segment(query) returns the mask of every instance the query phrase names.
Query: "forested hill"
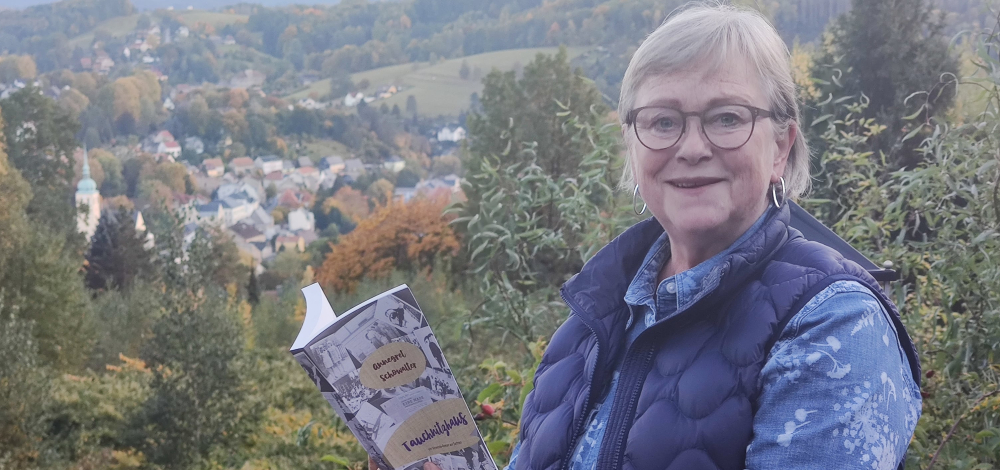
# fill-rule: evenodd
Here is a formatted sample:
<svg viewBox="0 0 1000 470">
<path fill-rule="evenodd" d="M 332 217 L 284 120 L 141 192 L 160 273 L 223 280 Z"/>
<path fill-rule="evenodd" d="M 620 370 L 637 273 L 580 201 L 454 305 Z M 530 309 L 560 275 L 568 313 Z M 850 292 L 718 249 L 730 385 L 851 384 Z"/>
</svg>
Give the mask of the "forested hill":
<svg viewBox="0 0 1000 470">
<path fill-rule="evenodd" d="M 64 67 L 71 61 L 74 51 L 67 43 L 68 39 L 91 30 L 101 22 L 113 18 L 131 14 L 135 10 L 129 0 L 67 0 L 62 2 L 34 6 L 24 10 L 9 10 L 0 12 L 0 50 L 9 52 L 34 55 L 40 69 L 49 70 Z"/>
<path fill-rule="evenodd" d="M 298 72 L 313 72 L 327 78 L 403 63 L 453 58 L 500 50 L 562 45 L 592 47 L 592 51 L 575 60 L 613 102 L 617 98 L 618 82 L 634 46 L 684 0 L 430 0 L 383 1 L 349 0 L 331 5 L 269 7 L 246 3 L 224 8 L 223 13 L 247 14 L 250 19 L 212 24 L 183 16 L 183 2 L 173 11 L 160 9 L 138 15 L 155 23 L 184 24 L 192 29 L 211 25 L 217 35 L 234 37 L 236 43 L 275 59 Z M 0 49 L 12 54 L 33 54 L 40 72 L 73 67 L 97 43 L 112 54 L 116 25 L 136 22 L 137 7 L 128 0 L 68 0 L 56 3 L 0 12 Z M 789 43 L 816 40 L 830 20 L 850 9 L 850 0 L 775 0 L 753 3 L 765 9 Z M 217 79 L 224 71 L 211 69 L 219 51 L 208 43 L 190 45 L 201 58 L 183 63 L 210 64 L 197 73 L 181 70 L 179 75 L 196 81 Z M 940 5 L 952 13 L 958 25 L 973 22 L 981 16 L 981 0 L 940 0 Z M 201 2 L 199 8 L 212 7 Z"/>
</svg>

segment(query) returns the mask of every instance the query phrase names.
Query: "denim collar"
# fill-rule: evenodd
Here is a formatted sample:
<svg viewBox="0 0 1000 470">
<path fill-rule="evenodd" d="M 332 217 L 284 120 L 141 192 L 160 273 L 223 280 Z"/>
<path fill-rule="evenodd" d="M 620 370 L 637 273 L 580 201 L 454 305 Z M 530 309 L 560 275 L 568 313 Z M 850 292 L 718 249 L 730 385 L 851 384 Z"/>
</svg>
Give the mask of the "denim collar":
<svg viewBox="0 0 1000 470">
<path fill-rule="evenodd" d="M 670 258 L 669 240 L 665 232 L 657 238 L 648 251 L 640 268 L 629 285 L 624 297 L 632 312 L 628 322 L 628 327 L 632 324 L 637 307 L 644 306 L 656 313 L 657 321 L 675 314 L 688 304 L 704 290 L 714 288 L 714 283 L 708 281 L 718 276 L 711 276 L 720 270 L 725 259 L 738 247 L 744 243 L 763 226 L 764 222 L 775 208 L 769 206 L 750 228 L 743 233 L 733 244 L 711 258 L 687 270 L 669 277 L 656 285 L 656 280 L 660 269 Z"/>
</svg>

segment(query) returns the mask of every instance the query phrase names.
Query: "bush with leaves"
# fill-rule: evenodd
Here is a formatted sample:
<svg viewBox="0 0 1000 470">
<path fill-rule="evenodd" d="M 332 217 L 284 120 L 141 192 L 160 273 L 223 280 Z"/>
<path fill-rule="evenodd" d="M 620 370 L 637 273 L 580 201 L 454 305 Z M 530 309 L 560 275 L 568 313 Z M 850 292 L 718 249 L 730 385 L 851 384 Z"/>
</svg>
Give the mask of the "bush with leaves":
<svg viewBox="0 0 1000 470">
<path fill-rule="evenodd" d="M 152 329 L 152 337 L 143 348 L 141 357 L 151 368 L 150 396 L 134 419 L 130 444 L 144 453 L 150 461 L 168 468 L 185 468 L 211 455 L 216 448 L 231 446 L 238 449 L 260 419 L 260 404 L 251 399 L 253 382 L 246 380 L 250 372 L 242 319 L 232 299 L 213 291 L 201 301 L 179 310 L 169 312 L 158 320 Z"/>
<path fill-rule="evenodd" d="M 559 113 L 563 135 L 558 138 L 573 142 L 575 148 L 586 148 L 576 172 L 552 175 L 533 161 L 536 145 L 526 145 L 515 158 L 504 153 L 485 160 L 467 175 L 468 186 L 478 188 L 478 199 L 461 204 L 454 209 L 460 216 L 453 223 L 463 234 L 469 270 L 478 281 L 483 303 L 471 320 L 470 328 L 497 332 L 515 337 L 524 348 L 539 337 L 548 336 L 566 316 L 566 308 L 557 295 L 558 287 L 581 268 L 584 262 L 628 225 L 613 188 L 619 164 L 619 127 L 614 124 L 592 125 L 592 116 L 583 119 L 567 110 Z"/>
<path fill-rule="evenodd" d="M 38 463 L 39 451 L 38 442 L 45 431 L 44 410 L 50 397 L 46 390 L 49 372 L 39 359 L 37 344 L 32 335 L 33 322 L 19 317 L 16 310 L 11 313 L 0 313 L 0 362 L 0 467 L 13 469 L 30 468 Z M 4 312 L 2 296 L 0 298 L 0 312 Z"/>
<path fill-rule="evenodd" d="M 872 153 L 873 138 L 881 126 L 863 117 L 864 104 L 842 104 L 841 118 L 822 122 L 821 137 L 827 149 L 819 158 L 820 175 L 816 193 L 822 196 L 805 205 L 867 256 L 879 261 L 890 260 L 901 270 L 902 280 L 893 284 L 890 292 L 917 347 L 925 373 L 923 414 L 908 452 L 908 468 L 992 469 L 1000 465 L 1000 369 L 996 354 L 1000 338 L 1000 232 L 1000 118 L 1000 62 L 986 52 L 976 62 L 992 78 L 974 82 L 990 103 L 982 114 L 957 125 L 930 119 L 909 124 L 924 129 L 926 137 L 915 146 L 923 162 L 912 169 L 889 171 L 882 153 Z M 996 48 L 997 36 L 989 39 Z"/>
</svg>

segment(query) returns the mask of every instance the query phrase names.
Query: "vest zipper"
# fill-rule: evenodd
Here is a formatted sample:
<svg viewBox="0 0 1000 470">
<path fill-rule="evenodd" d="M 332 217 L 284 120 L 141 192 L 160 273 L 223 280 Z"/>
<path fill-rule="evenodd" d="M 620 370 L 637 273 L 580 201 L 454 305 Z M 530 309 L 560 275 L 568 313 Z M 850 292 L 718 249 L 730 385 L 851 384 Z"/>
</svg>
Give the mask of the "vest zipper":
<svg viewBox="0 0 1000 470">
<path fill-rule="evenodd" d="M 560 293 L 564 301 L 570 308 L 570 313 L 578 316 L 583 324 L 588 328 L 595 339 L 595 348 L 596 360 L 594 369 L 588 376 L 586 384 L 587 395 L 586 404 L 587 415 L 591 415 L 590 411 L 593 405 L 593 379 L 601 363 L 601 349 L 600 338 L 595 329 L 586 319 L 584 316 L 574 313 L 573 303 L 572 305 L 564 294 Z M 574 426 L 573 435 L 573 439 L 565 456 L 564 457 L 560 466 L 560 470 L 568 470 L 578 439 L 584 427 L 588 421 L 586 415 Z"/>
<path fill-rule="evenodd" d="M 596 468 L 614 470 L 619 469 L 621 465 L 623 445 L 627 436 L 627 432 L 631 427 L 638 399 L 642 388 L 640 382 L 645 376 L 654 352 L 653 344 L 644 344 L 642 351 L 638 358 L 635 356 L 627 357 L 619 377 L 618 392 L 616 392 L 608 422 L 608 427 L 605 432 L 598 458 Z M 609 438 L 614 439 L 609 449 L 607 444 Z M 638 368 L 633 366 L 639 361 Z"/>
</svg>

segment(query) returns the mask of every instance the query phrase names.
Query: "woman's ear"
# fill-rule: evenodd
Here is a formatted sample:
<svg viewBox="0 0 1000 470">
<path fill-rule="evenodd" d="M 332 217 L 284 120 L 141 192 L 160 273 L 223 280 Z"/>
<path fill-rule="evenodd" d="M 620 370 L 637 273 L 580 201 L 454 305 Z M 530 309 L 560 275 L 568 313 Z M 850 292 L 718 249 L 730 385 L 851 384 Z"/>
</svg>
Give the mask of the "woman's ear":
<svg viewBox="0 0 1000 470">
<path fill-rule="evenodd" d="M 785 169 L 791 151 L 798 136 L 799 130 L 795 121 L 793 119 L 788 125 L 785 131 L 777 133 L 776 140 L 777 152 L 773 164 L 771 182 L 777 183 L 779 178 L 784 175 Z"/>
</svg>

